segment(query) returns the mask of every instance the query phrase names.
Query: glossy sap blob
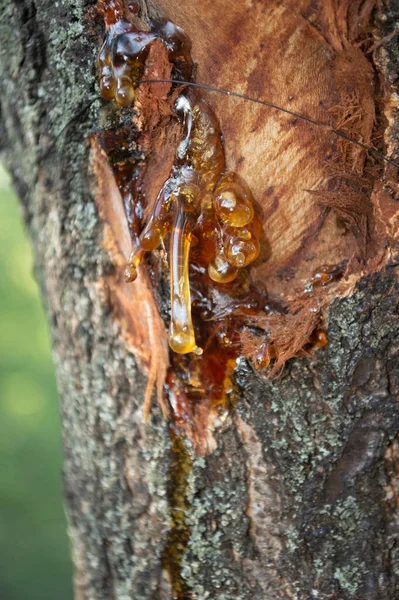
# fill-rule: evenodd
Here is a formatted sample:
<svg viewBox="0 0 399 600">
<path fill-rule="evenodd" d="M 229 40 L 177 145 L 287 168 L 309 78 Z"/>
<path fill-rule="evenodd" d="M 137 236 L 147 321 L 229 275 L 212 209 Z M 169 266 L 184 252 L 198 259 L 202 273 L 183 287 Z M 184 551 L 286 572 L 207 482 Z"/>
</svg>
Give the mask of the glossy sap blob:
<svg viewBox="0 0 399 600">
<path fill-rule="evenodd" d="M 256 220 L 252 203 L 252 196 L 247 185 L 239 176 L 233 173 L 223 174 L 225 163 L 222 141 L 217 122 L 209 106 L 191 93 L 190 97 L 180 96 L 176 104 L 176 114 L 181 115 L 184 125 L 184 136 L 177 149 L 174 163 L 169 177 L 162 187 L 155 202 L 150 219 L 139 239 L 139 247 L 134 249 L 128 267 L 128 276 L 131 281 L 131 274 L 137 267 L 143 252 L 155 249 L 166 236 L 170 235 L 169 255 L 170 267 L 171 321 L 169 335 L 171 349 L 178 353 L 201 352 L 195 341 L 195 335 L 191 315 L 191 303 L 189 277 L 189 262 L 191 242 L 195 238 L 197 262 L 204 264 L 212 281 L 225 284 L 234 280 L 241 269 L 257 258 L 259 251 L 259 240 L 260 230 Z M 230 198 L 230 206 L 226 209 L 224 198 Z M 202 247 L 207 247 L 207 252 L 201 257 Z M 244 222 L 245 228 L 238 224 Z"/>
<path fill-rule="evenodd" d="M 106 36 L 98 57 L 98 69 L 100 77 L 100 88 L 102 97 L 107 100 L 115 100 L 120 105 L 126 107 L 133 103 L 136 88 L 142 75 L 151 44 L 158 38 L 163 42 L 168 51 L 169 61 L 178 61 L 182 77 L 190 77 L 192 66 L 190 54 L 191 44 L 189 40 L 182 29 L 173 23 L 166 21 L 160 21 L 154 29 L 148 32 L 138 31 L 126 16 L 120 15 L 119 19 L 109 12 L 105 11 Z"/>
<path fill-rule="evenodd" d="M 202 350 L 197 345 L 191 310 L 190 273 L 190 260 L 204 269 L 210 283 L 228 284 L 235 280 L 241 270 L 259 256 L 261 229 L 259 218 L 254 213 L 252 194 L 247 184 L 238 174 L 226 172 L 224 149 L 219 125 L 211 108 L 192 91 L 178 97 L 174 107 L 175 116 L 182 122 L 183 134 L 177 148 L 171 172 L 159 191 L 147 223 L 135 243 L 125 273 L 125 281 L 132 282 L 137 278 L 137 269 L 145 253 L 154 250 L 169 237 L 169 260 L 171 316 L 169 334 L 169 343 L 172 350 L 180 354 L 192 352 L 200 354 Z M 186 76 L 191 72 L 190 43 L 182 30 L 170 22 L 159 23 L 149 32 L 137 31 L 125 15 L 110 18 L 106 13 L 106 36 L 98 60 L 102 96 L 108 100 L 115 100 L 120 106 L 130 106 L 134 100 L 134 92 L 143 73 L 151 44 L 160 39 L 167 49 L 169 58 L 175 68 Z"/>
</svg>

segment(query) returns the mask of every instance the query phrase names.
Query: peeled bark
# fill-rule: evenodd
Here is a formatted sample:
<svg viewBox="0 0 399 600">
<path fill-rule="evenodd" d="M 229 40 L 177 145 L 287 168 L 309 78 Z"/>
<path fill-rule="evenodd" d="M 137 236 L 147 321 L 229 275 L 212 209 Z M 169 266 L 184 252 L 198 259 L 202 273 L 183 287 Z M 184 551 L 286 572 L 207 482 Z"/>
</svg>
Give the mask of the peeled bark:
<svg viewBox="0 0 399 600">
<path fill-rule="evenodd" d="M 191 38 L 197 70 L 196 80 L 266 99 L 327 123 L 322 129 L 270 110 L 212 93 L 203 93 L 220 120 L 229 168 L 237 170 L 250 184 L 262 216 L 268 250 L 254 270 L 254 276 L 266 284 L 272 301 L 285 301 L 288 317 L 303 290 L 303 283 L 320 264 L 348 261 L 345 279 L 332 285 L 320 300 L 328 323 L 328 346 L 307 357 L 291 358 L 278 379 L 258 374 L 243 357 L 236 371 L 237 404 L 215 431 L 206 430 L 214 439 L 215 450 L 201 457 L 193 448 L 194 433 L 172 428 L 154 401 L 149 422 L 144 424 L 142 409 L 148 377 L 163 379 L 167 358 L 164 319 L 168 311 L 167 292 L 148 267 L 135 287 L 124 287 L 120 275 L 131 244 L 117 186 L 98 141 L 103 128 L 94 63 L 102 37 L 102 23 L 92 5 L 83 1 L 59 3 L 3 0 L 0 38 L 2 47 L 0 89 L 2 155 L 13 177 L 35 253 L 35 267 L 48 314 L 61 401 L 65 456 L 65 491 L 78 600 L 233 599 L 323 599 L 394 600 L 399 595 L 398 488 L 399 379 L 396 258 L 397 220 L 397 172 L 349 143 L 338 141 L 330 129 L 333 125 L 390 155 L 398 148 L 395 85 L 399 71 L 394 24 L 399 16 L 397 1 L 376 8 L 373 2 L 270 2 L 234 3 L 227 0 L 160 0 L 139 4 L 140 19 L 161 15 L 177 22 Z M 176 132 L 172 126 L 152 157 L 151 173 L 158 174 L 170 164 Z M 157 188 L 152 177 L 148 179 L 148 196 Z M 345 233 L 339 220 L 346 217 Z"/>
</svg>

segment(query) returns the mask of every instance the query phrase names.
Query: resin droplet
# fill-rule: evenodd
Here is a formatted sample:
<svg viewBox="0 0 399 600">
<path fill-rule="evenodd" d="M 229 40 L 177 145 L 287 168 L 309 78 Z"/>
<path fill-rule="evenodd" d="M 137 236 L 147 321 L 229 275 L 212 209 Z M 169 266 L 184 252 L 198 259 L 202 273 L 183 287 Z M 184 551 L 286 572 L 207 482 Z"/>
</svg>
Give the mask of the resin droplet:
<svg viewBox="0 0 399 600">
<path fill-rule="evenodd" d="M 331 282 L 339 280 L 342 276 L 344 271 L 345 263 L 343 263 L 336 265 L 323 265 L 318 268 L 315 272 L 310 282 L 312 287 L 323 287 Z"/>
<path fill-rule="evenodd" d="M 152 227 L 147 227 L 142 233 L 140 237 L 140 242 L 141 246 L 144 251 L 151 251 L 157 248 L 160 244 L 162 240 L 163 235 L 162 237 L 161 233 L 157 227 L 153 225 Z"/>
<path fill-rule="evenodd" d="M 270 365 L 271 359 L 271 355 L 269 345 L 263 342 L 259 347 L 255 355 L 254 360 L 254 364 L 257 369 L 266 369 Z"/>
<path fill-rule="evenodd" d="M 115 78 L 111 75 L 104 75 L 100 81 L 100 87 L 101 95 L 104 99 L 109 100 L 114 99 L 116 92 L 116 82 Z"/>
<path fill-rule="evenodd" d="M 260 248 L 259 241 L 251 235 L 248 240 L 248 231 L 246 230 L 229 238 L 227 244 L 225 251 L 226 257 L 229 262 L 236 267 L 241 268 L 246 266 L 255 260 L 259 256 Z"/>
<path fill-rule="evenodd" d="M 321 348 L 322 347 L 326 346 L 328 344 L 328 340 L 327 335 L 325 331 L 320 329 L 317 329 L 312 333 L 311 338 L 311 343 L 317 347 Z"/>
<path fill-rule="evenodd" d="M 136 247 L 132 252 L 125 270 L 125 281 L 128 283 L 135 281 L 137 277 L 137 268 L 141 261 L 143 254 L 142 249 Z"/>
<path fill-rule="evenodd" d="M 161 243 L 161 242 L 168 230 L 167 224 L 158 221 L 152 216 L 150 220 L 144 229 L 140 236 L 140 246 L 145 252 L 155 250 Z"/>
<path fill-rule="evenodd" d="M 228 173 L 220 179 L 214 193 L 214 209 L 219 218 L 226 224 L 233 227 L 243 227 L 252 221 L 254 215 L 252 194 L 247 184 L 240 176 L 235 173 Z"/>
<path fill-rule="evenodd" d="M 232 281 L 237 277 L 238 273 L 238 269 L 230 264 L 225 258 L 222 254 L 217 254 L 213 262 L 208 265 L 208 273 L 211 279 L 216 282 L 221 283 L 228 283 Z"/>
<path fill-rule="evenodd" d="M 137 272 L 137 268 L 132 265 L 128 264 L 125 270 L 125 274 L 124 276 L 126 283 L 130 283 L 135 281 L 137 278 L 138 273 Z"/>
<path fill-rule="evenodd" d="M 133 85 L 130 79 L 126 77 L 118 79 L 117 88 L 115 96 L 117 103 L 124 107 L 128 107 L 133 103 L 134 97 L 134 90 Z"/>
</svg>

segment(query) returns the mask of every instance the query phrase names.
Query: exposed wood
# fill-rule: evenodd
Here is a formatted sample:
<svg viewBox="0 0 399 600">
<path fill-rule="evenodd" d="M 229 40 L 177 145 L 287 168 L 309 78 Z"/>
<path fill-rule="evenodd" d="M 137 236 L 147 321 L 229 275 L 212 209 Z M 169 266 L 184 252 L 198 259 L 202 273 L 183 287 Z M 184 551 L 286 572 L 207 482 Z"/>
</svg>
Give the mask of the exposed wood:
<svg viewBox="0 0 399 600">
<path fill-rule="evenodd" d="M 193 42 L 193 57 L 198 65 L 197 81 L 232 90 L 266 100 L 336 127 L 367 144 L 381 134 L 375 122 L 376 109 L 391 112 L 389 103 L 376 106 L 376 97 L 381 94 L 371 60 L 362 51 L 371 39 L 370 14 L 376 2 L 297 1 L 236 3 L 188 0 L 182 4 L 176 0 L 161 0 L 155 4 L 165 17 L 175 20 L 183 27 Z M 271 109 L 208 92 L 203 92 L 219 116 L 225 141 L 229 168 L 237 170 L 248 181 L 263 213 L 264 231 L 272 254 L 258 267 L 256 275 L 266 282 L 270 295 L 286 294 L 303 285 L 303 280 L 321 264 L 337 264 L 347 257 L 364 253 L 365 236 L 370 236 L 365 220 L 374 184 L 372 176 L 366 191 L 358 184 L 351 200 L 347 199 L 349 211 L 354 210 L 355 227 L 360 229 L 357 240 L 345 234 L 334 213 L 329 215 L 320 229 L 324 204 L 345 203 L 345 190 L 340 189 L 339 200 L 333 193 L 349 174 L 364 179 L 369 177 L 364 153 L 354 146 L 344 143 L 329 132 Z M 380 192 L 380 173 L 377 168 L 375 196 Z M 319 191 L 321 204 L 308 190 Z M 374 259 L 381 249 L 374 246 L 372 252 Z"/>
</svg>

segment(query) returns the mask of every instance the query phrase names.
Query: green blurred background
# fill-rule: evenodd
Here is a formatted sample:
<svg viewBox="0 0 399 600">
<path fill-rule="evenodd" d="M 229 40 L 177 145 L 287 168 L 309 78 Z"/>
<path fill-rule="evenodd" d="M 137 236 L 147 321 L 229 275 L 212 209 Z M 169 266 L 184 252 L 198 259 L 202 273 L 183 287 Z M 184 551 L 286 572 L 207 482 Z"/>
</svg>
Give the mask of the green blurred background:
<svg viewBox="0 0 399 600">
<path fill-rule="evenodd" d="M 72 574 L 62 500 L 62 455 L 57 393 L 46 322 L 37 287 L 32 274 L 32 256 L 30 246 L 24 232 L 17 200 L 9 184 L 9 177 L 0 165 L 0 596 L 1 600 L 72 600 Z"/>
</svg>

